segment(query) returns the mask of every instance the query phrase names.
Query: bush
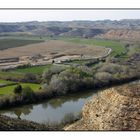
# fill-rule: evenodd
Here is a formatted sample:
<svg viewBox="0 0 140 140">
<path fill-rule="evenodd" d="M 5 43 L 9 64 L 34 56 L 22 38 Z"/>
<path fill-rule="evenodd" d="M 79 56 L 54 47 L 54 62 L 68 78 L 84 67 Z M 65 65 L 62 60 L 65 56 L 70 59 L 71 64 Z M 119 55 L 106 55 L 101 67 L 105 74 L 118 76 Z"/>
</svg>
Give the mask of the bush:
<svg viewBox="0 0 140 140">
<path fill-rule="evenodd" d="M 98 81 L 102 83 L 108 83 L 112 81 L 113 79 L 112 75 L 110 73 L 104 72 L 97 72 L 94 77 L 96 81 Z"/>
<path fill-rule="evenodd" d="M 17 94 L 21 94 L 22 90 L 22 86 L 19 84 L 14 88 L 14 93 Z"/>
<path fill-rule="evenodd" d="M 42 75 L 43 81 L 47 82 L 48 85 L 51 79 L 54 74 L 58 74 L 63 71 L 65 70 L 65 68 L 60 66 L 54 66 L 52 67 L 48 70 L 47 71 L 45 70 Z"/>
<path fill-rule="evenodd" d="M 91 87 L 93 79 L 92 76 L 92 72 L 87 68 L 89 67 L 80 67 L 76 68 L 72 67 L 64 71 L 59 74 L 53 75 L 50 81 L 49 86 L 49 91 L 51 88 L 51 91 L 56 93 L 59 94 L 65 94 L 69 92 L 74 92 Z"/>
<path fill-rule="evenodd" d="M 34 92 L 31 88 L 27 86 L 28 87 L 23 88 L 22 93 L 23 97 L 27 99 L 29 99 L 29 100 L 34 98 Z"/>
<path fill-rule="evenodd" d="M 122 73 L 126 73 L 127 67 L 122 65 L 110 63 L 104 63 L 106 64 L 102 65 L 101 69 L 100 67 L 98 71 L 101 72 L 106 72 L 112 74 L 116 74 L 117 73 L 121 74 Z"/>
<path fill-rule="evenodd" d="M 50 86 L 53 92 L 57 93 L 58 94 L 62 93 L 60 94 L 66 94 L 68 90 L 67 85 L 66 81 L 65 83 L 64 80 L 60 79 L 62 78 L 57 76 L 59 75 L 53 75 L 50 82 Z"/>
<path fill-rule="evenodd" d="M 24 81 L 26 82 L 35 83 L 38 81 L 36 75 L 32 73 L 26 73 L 24 77 Z"/>
</svg>

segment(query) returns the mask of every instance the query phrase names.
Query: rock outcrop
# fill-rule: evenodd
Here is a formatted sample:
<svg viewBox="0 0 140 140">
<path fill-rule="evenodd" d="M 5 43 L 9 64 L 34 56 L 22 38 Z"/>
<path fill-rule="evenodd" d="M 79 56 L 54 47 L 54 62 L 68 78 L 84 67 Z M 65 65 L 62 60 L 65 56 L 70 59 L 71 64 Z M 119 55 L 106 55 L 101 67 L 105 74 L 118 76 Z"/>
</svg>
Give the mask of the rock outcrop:
<svg viewBox="0 0 140 140">
<path fill-rule="evenodd" d="M 119 87 L 111 88 L 103 91 L 94 96 L 92 100 L 86 103 L 83 109 L 82 114 L 82 119 L 79 121 L 71 125 L 64 128 L 66 130 L 140 130 L 140 84 L 134 84 L 132 85 L 127 85 Z"/>
</svg>

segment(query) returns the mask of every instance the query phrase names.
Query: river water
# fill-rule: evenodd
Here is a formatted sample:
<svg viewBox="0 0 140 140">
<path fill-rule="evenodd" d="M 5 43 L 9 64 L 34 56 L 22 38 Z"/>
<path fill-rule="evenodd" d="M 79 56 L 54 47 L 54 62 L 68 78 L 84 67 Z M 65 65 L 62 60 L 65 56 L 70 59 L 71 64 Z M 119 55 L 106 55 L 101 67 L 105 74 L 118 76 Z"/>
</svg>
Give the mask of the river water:
<svg viewBox="0 0 140 140">
<path fill-rule="evenodd" d="M 89 92 L 77 93 L 76 93 L 69 95 L 64 96 L 49 100 L 47 100 L 44 102 L 38 104 L 34 104 L 26 105 L 18 107 L 0 111 L 0 114 L 6 115 L 11 117 L 23 119 L 29 120 L 41 123 L 48 123 L 46 122 L 52 123 L 56 122 L 59 123 L 63 121 L 65 119 L 70 115 L 78 116 L 82 109 L 82 108 L 87 100 L 89 100 L 93 95 L 97 93 L 97 91 L 87 91 Z"/>
<path fill-rule="evenodd" d="M 18 107 L 5 110 L 1 110 L 0 113 L 1 114 L 16 118 L 24 119 L 33 121 L 41 123 L 53 123 L 55 122 L 60 123 L 70 115 L 74 115 L 74 117 L 78 116 L 82 109 L 86 101 L 92 98 L 92 96 L 96 94 L 99 90 L 98 91 L 92 90 L 94 91 L 89 91 L 81 93 L 75 93 L 48 100 L 45 101 L 37 104 L 34 104 L 26 105 Z M 140 80 L 132 82 L 128 83 L 130 84 L 134 84 L 139 83 L 140 85 Z"/>
</svg>

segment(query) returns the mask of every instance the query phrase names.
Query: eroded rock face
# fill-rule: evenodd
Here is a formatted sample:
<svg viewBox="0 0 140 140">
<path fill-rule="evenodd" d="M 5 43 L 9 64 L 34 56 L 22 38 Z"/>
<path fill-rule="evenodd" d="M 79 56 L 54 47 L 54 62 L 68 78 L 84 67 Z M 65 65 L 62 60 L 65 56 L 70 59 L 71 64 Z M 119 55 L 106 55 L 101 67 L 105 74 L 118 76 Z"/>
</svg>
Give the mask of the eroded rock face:
<svg viewBox="0 0 140 140">
<path fill-rule="evenodd" d="M 133 40 L 138 41 L 140 38 L 140 31 L 139 30 L 135 30 L 123 29 L 113 29 L 111 30 L 110 30 L 106 33 L 101 35 L 101 37 L 108 39 L 115 39 L 120 40 L 118 39 L 127 40 Z"/>
<path fill-rule="evenodd" d="M 82 114 L 82 118 L 80 121 L 65 128 L 65 130 L 140 130 L 140 84 L 136 84 L 134 85 L 130 85 L 114 88 L 108 89 L 101 92 L 94 96 L 92 100 L 86 103 L 83 109 Z"/>
</svg>

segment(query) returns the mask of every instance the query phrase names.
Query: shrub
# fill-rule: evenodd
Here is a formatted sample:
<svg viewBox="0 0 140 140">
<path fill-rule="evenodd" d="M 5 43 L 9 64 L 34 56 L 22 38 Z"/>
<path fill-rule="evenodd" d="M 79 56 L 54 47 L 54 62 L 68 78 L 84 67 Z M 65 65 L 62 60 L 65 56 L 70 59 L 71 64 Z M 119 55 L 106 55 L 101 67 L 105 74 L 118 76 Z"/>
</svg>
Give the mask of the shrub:
<svg viewBox="0 0 140 140">
<path fill-rule="evenodd" d="M 29 100 L 34 98 L 34 92 L 31 88 L 27 86 L 28 87 L 23 88 L 22 93 L 23 97 L 27 99 L 29 99 Z"/>
<path fill-rule="evenodd" d="M 37 78 L 35 74 L 31 73 L 26 73 L 24 77 L 24 81 L 27 82 L 36 83 L 37 82 Z"/>
<path fill-rule="evenodd" d="M 57 74 L 58 74 L 63 71 L 65 70 L 65 68 L 60 66 L 54 66 L 52 67 L 48 70 L 47 71 L 45 70 L 42 75 L 43 80 L 49 84 L 50 81 L 52 77 L 52 75 Z"/>
<path fill-rule="evenodd" d="M 76 68 L 73 67 L 69 68 L 59 74 L 53 75 L 50 81 L 49 85 L 49 89 L 50 89 L 54 92 L 58 94 L 65 94 L 69 92 L 74 92 L 91 87 L 92 82 L 93 80 L 92 76 L 92 72 L 87 68 L 89 67 L 80 67 Z"/>
<path fill-rule="evenodd" d="M 106 72 L 112 74 L 121 73 L 119 74 L 124 73 L 125 73 L 127 68 L 125 68 L 127 67 L 122 65 L 110 63 L 106 63 L 103 65 L 102 66 L 98 71 L 101 72 Z"/>
<path fill-rule="evenodd" d="M 103 83 L 108 83 L 113 80 L 113 78 L 111 74 L 106 72 L 97 72 L 94 77 L 95 79 L 96 80 Z"/>
<path fill-rule="evenodd" d="M 22 90 L 22 86 L 19 84 L 14 88 L 14 93 L 17 94 L 21 94 Z"/>
<path fill-rule="evenodd" d="M 53 92 L 60 94 L 61 93 L 62 94 L 66 94 L 68 90 L 67 85 L 67 83 L 63 81 L 60 77 L 57 76 L 59 75 L 56 75 L 52 76 L 50 83 L 50 86 Z"/>
</svg>

